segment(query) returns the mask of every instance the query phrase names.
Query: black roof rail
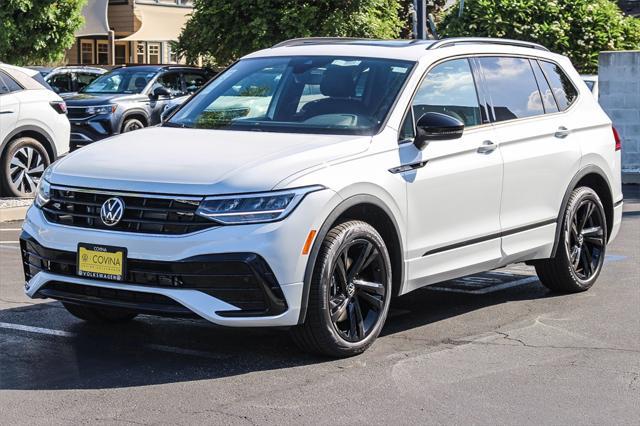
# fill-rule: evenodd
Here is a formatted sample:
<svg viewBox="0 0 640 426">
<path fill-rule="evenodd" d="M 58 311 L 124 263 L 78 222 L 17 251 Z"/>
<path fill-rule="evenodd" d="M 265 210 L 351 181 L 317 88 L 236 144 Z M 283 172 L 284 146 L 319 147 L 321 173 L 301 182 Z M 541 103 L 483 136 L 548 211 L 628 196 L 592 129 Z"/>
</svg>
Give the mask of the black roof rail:
<svg viewBox="0 0 640 426">
<path fill-rule="evenodd" d="M 449 38 L 436 41 L 425 48 L 429 50 L 463 44 L 495 44 L 531 48 L 545 51 L 549 51 L 549 49 L 539 44 L 531 42 L 517 40 L 496 38 L 474 37 L 459 37 L 455 38 Z"/>
<path fill-rule="evenodd" d="M 372 39 L 362 38 L 338 37 L 310 37 L 306 38 L 296 38 L 283 41 L 272 46 L 272 48 L 283 47 L 295 46 L 299 46 L 309 44 L 328 44 L 347 43 L 357 41 L 372 41 Z"/>
</svg>

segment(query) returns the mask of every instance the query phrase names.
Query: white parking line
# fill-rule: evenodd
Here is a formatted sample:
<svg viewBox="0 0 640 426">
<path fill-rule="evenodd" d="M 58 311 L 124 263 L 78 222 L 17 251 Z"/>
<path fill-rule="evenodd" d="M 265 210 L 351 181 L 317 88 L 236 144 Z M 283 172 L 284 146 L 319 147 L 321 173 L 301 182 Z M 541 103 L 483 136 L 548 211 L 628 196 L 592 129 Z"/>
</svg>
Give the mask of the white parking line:
<svg viewBox="0 0 640 426">
<path fill-rule="evenodd" d="M 50 335 L 66 337 L 75 337 L 76 335 L 72 333 L 60 330 L 50 329 L 40 327 L 28 326 L 20 324 L 16 324 L 10 323 L 0 322 L 0 328 L 10 329 L 29 332 Z"/>
</svg>

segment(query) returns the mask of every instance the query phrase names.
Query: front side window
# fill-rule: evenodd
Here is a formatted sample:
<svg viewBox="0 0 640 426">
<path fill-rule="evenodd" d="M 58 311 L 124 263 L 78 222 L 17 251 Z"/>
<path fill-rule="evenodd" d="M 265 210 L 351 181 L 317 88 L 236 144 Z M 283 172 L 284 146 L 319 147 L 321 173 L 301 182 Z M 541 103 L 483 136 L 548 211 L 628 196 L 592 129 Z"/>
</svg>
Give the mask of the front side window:
<svg viewBox="0 0 640 426">
<path fill-rule="evenodd" d="M 564 111 L 574 102 L 577 97 L 577 91 L 570 80 L 558 65 L 545 61 L 539 61 L 540 64 L 551 87 L 560 111 Z"/>
<path fill-rule="evenodd" d="M 482 124 L 481 110 L 471 69 L 467 59 L 457 59 L 438 64 L 428 72 L 420 86 L 412 103 L 412 108 L 416 123 L 423 114 L 430 112 L 436 112 L 451 116 L 461 121 L 468 127 Z"/>
<path fill-rule="evenodd" d="M 534 116 L 544 114 L 544 110 L 541 97 L 532 68 L 528 59 L 511 57 L 481 57 L 477 59 L 481 66 L 488 94 L 492 102 L 495 121 L 503 121 Z"/>
<path fill-rule="evenodd" d="M 49 84 L 53 89 L 57 93 L 62 93 L 69 92 L 73 91 L 72 78 L 72 73 L 59 73 L 61 74 L 56 74 L 46 79 Z"/>
<path fill-rule="evenodd" d="M 185 95 L 182 86 L 180 79 L 180 74 L 177 72 L 169 72 L 163 74 L 159 76 L 154 85 L 154 87 L 161 86 L 167 89 L 172 97 Z"/>
<path fill-rule="evenodd" d="M 191 100 L 170 119 L 168 126 L 261 131 L 274 131 L 306 133 L 351 134 L 375 134 L 382 124 L 413 66 L 412 62 L 387 59 L 315 56 L 297 56 L 248 59 L 241 61 L 223 73 Z"/>
<path fill-rule="evenodd" d="M 143 71 L 137 71 L 125 68 L 112 71 L 97 78 L 82 90 L 83 93 L 117 93 L 128 94 L 141 93 L 144 89 L 149 81 L 154 77 L 155 72 Z"/>
</svg>

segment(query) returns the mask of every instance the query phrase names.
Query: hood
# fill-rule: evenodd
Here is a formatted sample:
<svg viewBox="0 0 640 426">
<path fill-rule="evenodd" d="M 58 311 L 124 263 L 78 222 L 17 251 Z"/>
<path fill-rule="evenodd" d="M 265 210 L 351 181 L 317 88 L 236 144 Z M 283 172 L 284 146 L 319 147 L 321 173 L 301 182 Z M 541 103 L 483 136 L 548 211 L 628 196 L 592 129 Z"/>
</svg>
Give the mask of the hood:
<svg viewBox="0 0 640 426">
<path fill-rule="evenodd" d="M 190 195 L 204 195 L 225 194 L 271 190 L 277 184 L 290 175 L 318 165 L 357 154 L 366 150 L 371 140 L 370 136 L 318 135 L 287 133 L 253 132 L 155 127 L 122 134 L 87 146 L 68 155 L 54 164 L 51 171 L 50 182 L 56 184 L 76 187 L 139 192 Z"/>
<path fill-rule="evenodd" d="M 131 98 L 138 98 L 144 95 L 136 94 L 113 94 L 99 93 L 93 94 L 77 92 L 64 93 L 63 99 L 68 106 L 92 106 L 112 103 Z"/>
</svg>

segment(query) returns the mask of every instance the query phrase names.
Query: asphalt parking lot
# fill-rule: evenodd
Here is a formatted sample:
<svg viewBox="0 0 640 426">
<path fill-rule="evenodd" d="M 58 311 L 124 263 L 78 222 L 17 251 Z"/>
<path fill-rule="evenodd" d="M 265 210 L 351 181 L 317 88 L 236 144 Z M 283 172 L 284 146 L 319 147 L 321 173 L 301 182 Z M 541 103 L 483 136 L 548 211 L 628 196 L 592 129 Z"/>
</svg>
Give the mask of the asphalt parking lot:
<svg viewBox="0 0 640 426">
<path fill-rule="evenodd" d="M 440 285 L 438 289 L 420 290 L 392 301 L 391 315 L 377 343 L 364 355 L 340 361 L 302 354 L 283 330 L 221 328 L 201 321 L 166 319 L 141 316 L 130 324 L 106 327 L 89 325 L 70 317 L 58 302 L 29 300 L 22 292 L 23 283 L 17 241 L 19 221 L 0 225 L 0 424 L 106 423 L 111 424 L 254 424 L 273 423 L 284 424 L 416 424 L 640 424 L 640 186 L 625 187 L 624 219 L 620 235 L 609 247 L 605 268 L 596 286 L 586 293 L 566 296 L 552 295 L 540 285 L 529 267 L 521 265 Z"/>
</svg>

